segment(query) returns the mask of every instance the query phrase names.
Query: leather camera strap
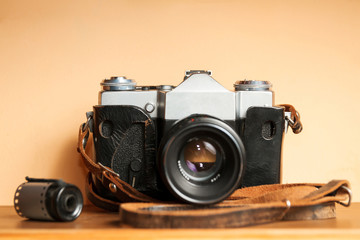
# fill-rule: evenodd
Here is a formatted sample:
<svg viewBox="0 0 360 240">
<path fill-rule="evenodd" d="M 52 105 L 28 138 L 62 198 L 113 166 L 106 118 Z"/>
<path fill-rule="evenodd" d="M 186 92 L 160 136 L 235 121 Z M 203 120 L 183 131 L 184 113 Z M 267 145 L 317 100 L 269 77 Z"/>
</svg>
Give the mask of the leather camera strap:
<svg viewBox="0 0 360 240">
<path fill-rule="evenodd" d="M 209 206 L 198 206 L 174 203 L 165 203 L 141 193 L 120 179 L 119 175 L 109 168 L 93 161 L 87 154 L 85 150 L 90 133 L 89 122 L 81 125 L 79 132 L 78 149 L 89 172 L 86 184 L 86 193 L 90 201 L 99 207 L 112 211 L 120 211 L 122 222 L 135 227 L 152 228 L 205 228 L 228 227 L 237 227 L 283 220 L 300 220 L 332 218 L 336 216 L 335 209 L 335 202 L 348 207 L 351 201 L 351 194 L 349 183 L 345 180 L 334 180 L 326 184 L 284 184 L 264 185 L 239 189 L 234 192 L 228 199 L 218 204 Z M 112 193 L 111 199 L 100 196 L 96 191 L 94 177 L 107 190 Z"/>
<path fill-rule="evenodd" d="M 326 184 L 287 184 L 265 185 L 240 189 L 238 190 L 226 200 L 218 204 L 209 206 L 198 206 L 182 204 L 137 203 L 125 203 L 120 206 L 120 214 L 122 222 L 131 226 L 141 228 L 233 228 L 284 220 L 303 220 L 326 219 L 336 217 L 335 202 L 340 203 L 346 206 L 350 205 L 350 192 L 348 182 L 343 180 L 334 180 Z M 342 202 L 348 200 L 347 204 Z"/>
<path fill-rule="evenodd" d="M 285 112 L 290 112 L 291 114 L 291 118 L 289 118 L 285 117 L 288 122 L 289 120 L 289 123 L 292 129 L 293 133 L 297 134 L 301 132 L 303 130 L 303 126 L 300 120 L 300 116 L 299 112 L 296 111 L 295 107 L 289 104 L 281 104 L 279 106 L 284 108 Z"/>
</svg>

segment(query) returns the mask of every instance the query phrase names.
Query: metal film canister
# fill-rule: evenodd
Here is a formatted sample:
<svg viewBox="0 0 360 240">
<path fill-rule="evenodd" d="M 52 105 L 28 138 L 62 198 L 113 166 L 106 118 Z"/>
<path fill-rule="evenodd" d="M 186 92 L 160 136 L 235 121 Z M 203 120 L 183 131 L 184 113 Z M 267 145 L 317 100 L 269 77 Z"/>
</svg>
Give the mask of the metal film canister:
<svg viewBox="0 0 360 240">
<path fill-rule="evenodd" d="M 83 205 L 83 199 L 80 190 L 74 185 L 66 183 L 61 180 L 25 178 L 28 181 L 20 185 L 15 192 L 14 201 L 14 206 L 16 211 L 19 216 L 31 219 L 53 221 L 73 221 L 80 215 Z"/>
</svg>

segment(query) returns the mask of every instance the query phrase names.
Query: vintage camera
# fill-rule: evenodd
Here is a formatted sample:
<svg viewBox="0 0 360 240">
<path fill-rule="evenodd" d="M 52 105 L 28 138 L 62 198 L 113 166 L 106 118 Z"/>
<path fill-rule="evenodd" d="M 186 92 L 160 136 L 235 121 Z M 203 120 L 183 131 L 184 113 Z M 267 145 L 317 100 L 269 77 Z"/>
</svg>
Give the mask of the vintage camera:
<svg viewBox="0 0 360 240">
<path fill-rule="evenodd" d="M 270 83 L 266 81 L 239 81 L 234 84 L 235 91 L 229 91 L 211 77 L 211 71 L 195 70 L 197 71 L 187 71 L 183 81 L 176 87 L 168 85 L 154 86 L 137 86 L 135 81 L 122 77 L 112 77 L 101 82 L 102 90 L 99 94 L 99 105 L 93 107 L 93 130 L 96 161 L 118 173 L 121 179 L 139 191 L 153 197 L 162 199 L 172 195 L 185 202 L 199 204 L 212 204 L 227 198 L 236 188 L 266 184 L 280 183 L 281 159 L 281 150 L 284 131 L 287 127 L 286 116 L 290 114 L 282 107 L 276 107 L 273 103 L 274 98 Z M 102 195 L 112 195 L 98 185 L 98 192 Z"/>
</svg>

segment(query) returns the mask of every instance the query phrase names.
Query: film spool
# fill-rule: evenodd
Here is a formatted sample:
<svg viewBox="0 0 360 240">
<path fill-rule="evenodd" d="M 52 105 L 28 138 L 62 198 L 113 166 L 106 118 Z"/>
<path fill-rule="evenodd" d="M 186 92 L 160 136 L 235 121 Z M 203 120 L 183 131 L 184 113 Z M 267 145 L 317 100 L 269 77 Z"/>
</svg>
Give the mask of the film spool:
<svg viewBox="0 0 360 240">
<path fill-rule="evenodd" d="M 16 190 L 14 198 L 14 206 L 16 211 L 19 216 L 31 219 L 50 221 L 73 221 L 80 215 L 83 205 L 83 199 L 80 190 L 74 185 L 66 183 L 60 180 L 32 179 L 26 179 L 29 181 L 20 185 Z"/>
</svg>

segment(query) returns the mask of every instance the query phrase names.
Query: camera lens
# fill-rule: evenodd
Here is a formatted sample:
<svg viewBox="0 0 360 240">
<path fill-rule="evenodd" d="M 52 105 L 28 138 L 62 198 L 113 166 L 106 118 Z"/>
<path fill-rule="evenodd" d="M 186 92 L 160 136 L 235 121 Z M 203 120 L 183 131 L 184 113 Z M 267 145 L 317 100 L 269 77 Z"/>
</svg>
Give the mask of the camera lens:
<svg viewBox="0 0 360 240">
<path fill-rule="evenodd" d="M 199 115 L 191 116 L 176 123 L 163 138 L 159 149 L 160 151 L 158 162 L 159 170 L 165 184 L 173 195 L 186 202 L 200 204 L 210 204 L 218 202 L 226 198 L 239 186 L 244 170 L 244 148 L 241 140 L 233 128 L 223 121 L 209 116 Z"/>
</svg>

